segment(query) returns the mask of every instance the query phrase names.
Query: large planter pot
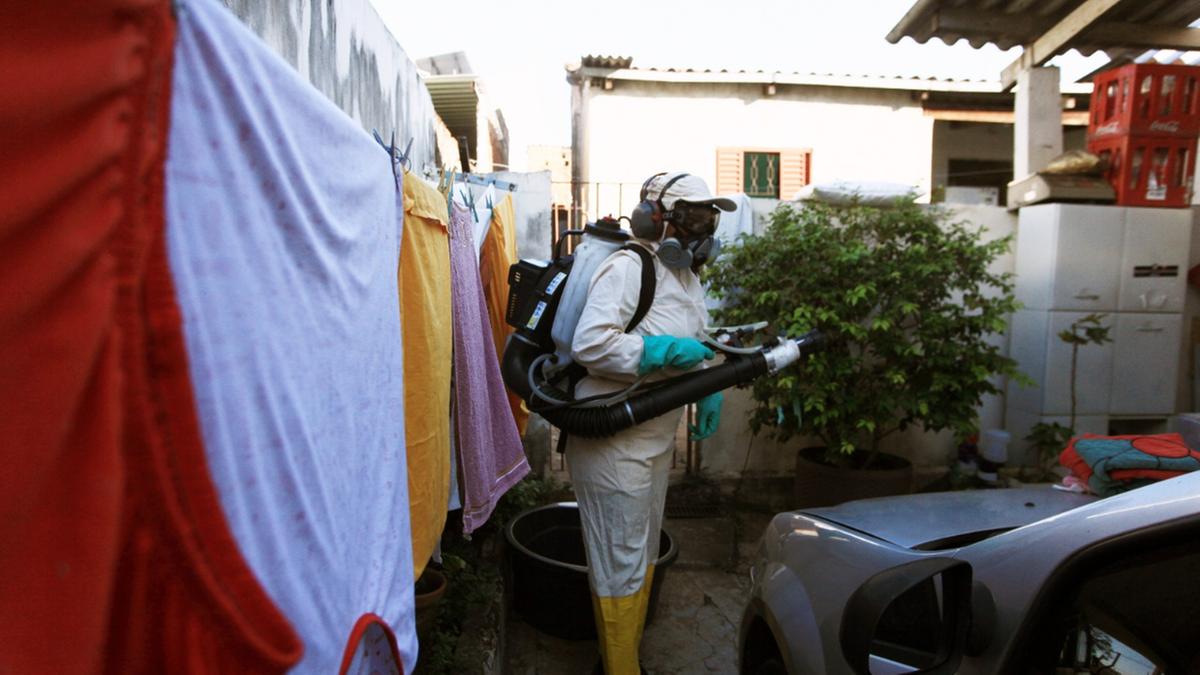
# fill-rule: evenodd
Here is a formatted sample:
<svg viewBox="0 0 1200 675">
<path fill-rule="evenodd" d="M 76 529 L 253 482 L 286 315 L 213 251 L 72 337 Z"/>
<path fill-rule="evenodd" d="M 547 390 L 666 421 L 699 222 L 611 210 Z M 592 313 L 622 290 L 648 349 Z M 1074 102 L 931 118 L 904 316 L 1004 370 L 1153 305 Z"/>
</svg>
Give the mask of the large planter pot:
<svg viewBox="0 0 1200 675">
<path fill-rule="evenodd" d="M 440 602 L 445 593 L 447 586 L 447 579 L 440 571 L 427 567 L 414 586 L 414 602 L 416 625 L 419 640 L 423 642 L 437 622 L 439 612 Z"/>
<path fill-rule="evenodd" d="M 902 457 L 881 452 L 868 469 L 832 466 L 824 461 L 826 451 L 825 447 L 809 447 L 800 449 L 797 454 L 793 501 L 796 508 L 828 506 L 858 499 L 906 494 L 911 491 L 913 475 L 911 462 Z M 859 465 L 868 453 L 859 449 L 851 458 L 850 467 Z"/>
<path fill-rule="evenodd" d="M 533 508 L 511 519 L 506 529 L 507 549 L 514 609 L 523 620 L 544 633 L 569 640 L 589 640 L 597 638 L 580 516 L 576 503 L 564 502 Z M 652 622 L 656 610 L 658 593 L 668 569 L 678 555 L 675 543 L 665 530 L 660 530 L 659 556 L 656 561 L 646 619 L 647 626 Z"/>
</svg>

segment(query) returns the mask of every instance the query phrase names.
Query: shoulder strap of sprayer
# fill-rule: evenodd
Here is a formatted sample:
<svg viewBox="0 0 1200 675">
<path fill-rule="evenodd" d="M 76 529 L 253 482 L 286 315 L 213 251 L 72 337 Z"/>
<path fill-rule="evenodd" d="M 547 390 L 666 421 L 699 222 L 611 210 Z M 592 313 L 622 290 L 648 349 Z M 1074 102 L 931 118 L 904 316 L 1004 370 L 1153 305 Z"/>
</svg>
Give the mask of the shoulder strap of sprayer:
<svg viewBox="0 0 1200 675">
<path fill-rule="evenodd" d="M 648 312 L 652 303 L 656 289 L 656 275 L 654 262 L 652 254 L 643 246 L 631 243 L 623 246 L 621 250 L 628 250 L 637 254 L 641 261 L 641 284 L 638 304 L 633 315 L 624 332 L 629 333 L 642 321 Z"/>
</svg>

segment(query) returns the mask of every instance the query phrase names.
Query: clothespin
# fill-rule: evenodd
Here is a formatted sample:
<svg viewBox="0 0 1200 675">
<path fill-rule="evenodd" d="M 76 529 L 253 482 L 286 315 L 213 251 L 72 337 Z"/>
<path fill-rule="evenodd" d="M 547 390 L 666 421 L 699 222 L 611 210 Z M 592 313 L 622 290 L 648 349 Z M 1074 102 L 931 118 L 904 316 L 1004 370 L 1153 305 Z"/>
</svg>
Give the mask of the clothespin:
<svg viewBox="0 0 1200 675">
<path fill-rule="evenodd" d="M 445 182 L 443 186 L 439 187 L 439 191 L 443 196 L 447 202 L 448 216 L 450 215 L 450 206 L 452 201 L 453 191 L 455 180 L 455 173 L 451 170 L 446 170 L 444 177 L 445 177 Z"/>
<path fill-rule="evenodd" d="M 390 144 L 385 144 L 378 131 L 373 128 L 372 133 L 374 138 L 388 153 L 394 178 L 399 179 L 397 169 L 397 165 L 400 161 L 396 154 L 395 143 L 395 131 L 392 132 Z M 405 161 L 407 160 L 407 156 L 405 156 Z"/>
<path fill-rule="evenodd" d="M 413 143 L 414 139 L 410 138 L 402 154 L 399 155 L 398 162 L 408 171 L 410 167 L 410 160 L 409 156 Z"/>
<path fill-rule="evenodd" d="M 396 153 L 395 134 L 394 129 L 391 135 L 391 140 L 389 148 L 389 155 L 392 165 L 392 171 L 395 179 L 399 180 L 400 176 L 399 176 L 397 168 L 400 164 L 400 161 Z"/>
<path fill-rule="evenodd" d="M 478 222 L 478 215 L 475 206 L 475 200 L 470 188 L 465 185 L 463 186 L 464 193 L 464 200 L 471 212 L 472 216 L 474 222 Z"/>
</svg>

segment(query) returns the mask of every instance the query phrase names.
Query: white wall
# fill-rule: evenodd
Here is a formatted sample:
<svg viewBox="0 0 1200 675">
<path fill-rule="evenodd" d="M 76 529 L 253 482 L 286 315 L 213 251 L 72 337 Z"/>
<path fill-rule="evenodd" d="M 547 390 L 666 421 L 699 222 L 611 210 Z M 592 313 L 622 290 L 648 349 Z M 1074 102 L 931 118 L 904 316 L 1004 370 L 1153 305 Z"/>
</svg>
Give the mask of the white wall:
<svg viewBox="0 0 1200 675">
<path fill-rule="evenodd" d="M 925 117 L 912 92 L 834 87 L 780 87 L 778 95 L 764 99 L 759 85 L 717 84 L 712 85 L 617 81 L 611 91 L 592 86 L 588 123 L 589 181 L 600 184 L 600 204 L 591 204 L 591 215 L 630 212 L 644 178 L 660 171 L 684 170 L 703 177 L 715 191 L 716 148 L 723 146 L 811 148 L 813 182 L 845 178 L 873 179 L 915 184 L 924 193 L 930 189 L 933 119 Z M 625 186 L 622 204 L 617 183 Z"/>
</svg>

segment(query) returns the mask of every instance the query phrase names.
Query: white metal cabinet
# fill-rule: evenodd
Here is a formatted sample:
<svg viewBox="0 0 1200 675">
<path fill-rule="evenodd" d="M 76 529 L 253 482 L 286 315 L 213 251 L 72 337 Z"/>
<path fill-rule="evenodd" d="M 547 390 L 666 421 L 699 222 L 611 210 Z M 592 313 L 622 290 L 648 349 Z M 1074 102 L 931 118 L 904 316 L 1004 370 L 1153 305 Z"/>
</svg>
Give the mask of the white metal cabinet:
<svg viewBox="0 0 1200 675">
<path fill-rule="evenodd" d="M 1010 355 L 1035 384 L 1028 388 L 1010 380 L 1005 396 L 1006 424 L 1020 452 L 1029 428 L 1035 421 L 1065 421 L 1070 411 L 1070 346 L 1060 341 L 1057 334 L 1088 313 L 1105 314 L 1113 343 L 1080 347 L 1077 374 L 1076 432 L 1108 433 L 1109 429 L 1143 428 L 1174 413 L 1183 333 L 1182 312 L 1185 300 L 1193 211 L 1185 209 L 1049 204 L 1022 208 L 1018 220 L 1015 291 L 1025 308 L 1013 315 L 1010 336 Z"/>
<path fill-rule="evenodd" d="M 1109 406 L 1112 415 L 1165 415 L 1174 413 L 1182 327 L 1182 317 L 1178 314 L 1116 314 L 1116 325 L 1113 331 L 1113 364 Z"/>
<path fill-rule="evenodd" d="M 1033 380 L 1033 386 L 1028 387 L 1015 383 L 1010 384 L 1008 394 L 1010 407 L 1041 415 L 1070 415 L 1072 346 L 1059 339 L 1059 334 L 1069 329 L 1073 322 L 1088 315 L 1088 312 L 1070 312 L 1022 310 L 1013 315 L 1011 332 L 1010 355 L 1017 361 L 1019 369 Z M 1103 345 L 1084 345 L 1079 348 L 1076 372 L 1076 415 L 1106 414 L 1110 406 L 1110 392 L 1113 381 L 1113 347 L 1112 343 Z M 1111 327 L 1114 317 L 1109 314 L 1102 323 Z"/>
<path fill-rule="evenodd" d="M 1114 311 L 1117 307 L 1126 210 L 1122 207 L 1064 204 L 1048 204 L 1022 208 L 1020 212 L 1017 239 L 1017 274 L 1015 289 L 1016 297 L 1027 309 L 1099 311 Z"/>
<path fill-rule="evenodd" d="M 1120 289 L 1118 309 L 1123 312 L 1181 312 L 1184 305 L 1192 213 L 1189 209 L 1125 208 L 1124 240 L 1120 273 Z"/>
</svg>

